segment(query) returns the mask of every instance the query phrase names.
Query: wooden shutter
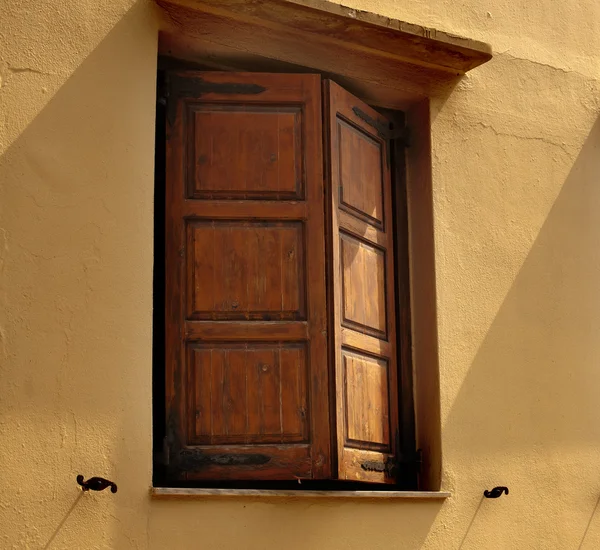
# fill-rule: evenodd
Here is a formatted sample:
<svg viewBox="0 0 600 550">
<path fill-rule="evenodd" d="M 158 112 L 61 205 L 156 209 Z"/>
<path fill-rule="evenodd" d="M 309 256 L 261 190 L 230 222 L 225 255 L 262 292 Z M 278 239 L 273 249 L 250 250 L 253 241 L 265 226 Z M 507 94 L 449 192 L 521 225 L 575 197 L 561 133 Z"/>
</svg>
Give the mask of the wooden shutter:
<svg viewBox="0 0 600 550">
<path fill-rule="evenodd" d="M 321 81 L 319 75 L 274 75 L 251 73 L 170 73 L 167 124 L 166 261 L 166 374 L 168 471 L 170 479 L 263 479 L 325 478 L 330 476 L 325 270 L 324 217 L 322 163 Z"/>
<path fill-rule="evenodd" d="M 331 321 L 333 342 L 337 453 L 337 474 L 340 479 L 386 483 L 394 482 L 394 464 L 398 448 L 398 391 L 397 374 L 390 160 L 389 142 L 386 135 L 391 127 L 384 117 L 331 81 L 325 81 L 327 135 L 327 147 L 329 151 L 330 239 L 329 254 L 332 267 L 329 273 L 329 281 L 332 291 Z"/>
</svg>

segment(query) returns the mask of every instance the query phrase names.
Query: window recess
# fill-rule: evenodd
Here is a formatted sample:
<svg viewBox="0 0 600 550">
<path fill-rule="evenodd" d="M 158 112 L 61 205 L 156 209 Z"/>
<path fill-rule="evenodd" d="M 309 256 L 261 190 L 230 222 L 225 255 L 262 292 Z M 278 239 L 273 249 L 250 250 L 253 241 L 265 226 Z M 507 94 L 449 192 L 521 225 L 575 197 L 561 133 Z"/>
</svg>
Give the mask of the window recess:
<svg viewBox="0 0 600 550">
<path fill-rule="evenodd" d="M 408 323 L 399 327 L 395 249 L 398 228 L 394 226 L 393 175 L 392 135 L 396 136 L 396 151 L 401 150 L 407 136 L 400 123 L 378 112 L 334 83 L 314 74 L 183 72 L 168 73 L 166 81 L 165 289 L 165 393 L 164 450 L 160 459 L 165 483 L 247 487 L 276 481 L 302 483 L 307 487 L 326 480 L 394 485 L 414 480 L 419 459 L 414 448 L 412 403 L 401 404 L 401 395 L 410 396 L 399 376 L 399 332 L 409 330 Z"/>
</svg>

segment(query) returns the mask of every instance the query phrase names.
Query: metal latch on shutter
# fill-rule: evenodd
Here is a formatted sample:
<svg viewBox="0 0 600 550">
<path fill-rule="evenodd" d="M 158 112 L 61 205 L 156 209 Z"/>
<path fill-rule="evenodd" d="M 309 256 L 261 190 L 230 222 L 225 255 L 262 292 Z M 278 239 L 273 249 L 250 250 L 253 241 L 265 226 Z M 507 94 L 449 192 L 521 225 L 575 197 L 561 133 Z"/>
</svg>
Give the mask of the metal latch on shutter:
<svg viewBox="0 0 600 550">
<path fill-rule="evenodd" d="M 385 472 L 387 477 L 396 477 L 401 469 L 407 467 L 420 473 L 422 462 L 422 452 L 419 448 L 416 452 L 408 454 L 402 454 L 398 457 L 389 457 L 384 461 L 375 461 L 371 460 L 362 462 L 360 465 L 362 469 L 366 471 Z"/>
<path fill-rule="evenodd" d="M 165 466 L 171 466 L 175 465 L 186 470 L 194 470 L 209 466 L 260 466 L 266 464 L 272 460 L 270 456 L 258 453 L 222 453 L 210 455 L 206 454 L 199 450 L 189 449 L 182 449 L 175 453 L 175 464 L 171 464 L 171 449 L 166 436 L 163 441 L 163 449 L 155 453 L 154 457 L 155 463 Z"/>
<path fill-rule="evenodd" d="M 180 97 L 199 98 L 206 94 L 213 93 L 223 95 L 255 95 L 267 91 L 265 87 L 252 83 L 226 82 L 213 82 L 207 81 L 199 77 L 187 77 L 174 74 L 168 74 L 165 80 L 165 89 L 164 93 L 167 106 L 167 118 L 170 125 L 173 125 L 175 117 L 176 102 L 172 100 Z"/>
<path fill-rule="evenodd" d="M 271 456 L 260 453 L 229 453 L 207 454 L 198 449 L 189 448 L 180 450 L 177 458 L 179 467 L 187 471 L 196 470 L 211 466 L 229 466 L 238 467 L 242 466 L 246 467 L 261 466 L 271 461 Z"/>
</svg>

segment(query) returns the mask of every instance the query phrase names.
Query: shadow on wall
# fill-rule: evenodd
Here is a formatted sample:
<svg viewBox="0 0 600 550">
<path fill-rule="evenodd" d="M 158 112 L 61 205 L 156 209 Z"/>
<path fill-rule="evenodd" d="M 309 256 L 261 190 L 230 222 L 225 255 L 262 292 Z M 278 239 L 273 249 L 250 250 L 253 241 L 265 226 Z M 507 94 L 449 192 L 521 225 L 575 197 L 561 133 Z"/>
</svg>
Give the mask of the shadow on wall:
<svg viewBox="0 0 600 550">
<path fill-rule="evenodd" d="M 120 5 L 103 6 L 93 13 L 97 20 L 106 17 L 107 34 L 0 158 L 0 269 L 3 289 L 0 294 L 0 429 L 2 433 L 0 464 L 3 491 L 0 497 L 0 547 L 71 548 L 129 548 L 144 544 L 151 473 L 151 350 L 153 166 L 156 59 L 156 24 L 150 2 L 138 1 L 126 13 L 127 1 Z M 5 80 L 0 93 L 30 95 L 34 102 L 45 86 L 57 84 L 57 76 L 23 70 Z M 88 493 L 81 495 L 75 480 L 77 474 L 105 476 L 118 482 L 119 492 Z M 79 16 L 87 45 L 78 34 L 83 52 L 101 30 L 85 28 L 89 15 L 72 8 L 74 26 Z M 13 112 L 17 121 L 21 100 L 16 100 Z M 120 18 L 114 27 L 109 21 Z"/>
<path fill-rule="evenodd" d="M 464 544 L 464 548 L 577 548 L 586 532 L 582 548 L 600 548 L 600 517 L 593 518 L 585 530 L 600 493 L 600 407 L 598 401 L 600 374 L 600 121 L 597 120 L 549 213 L 527 257 L 502 304 L 465 378 L 443 429 L 447 463 L 455 464 L 458 471 L 450 473 L 456 484 L 470 482 L 489 488 L 494 485 L 509 485 L 511 496 L 482 507 Z"/>
</svg>

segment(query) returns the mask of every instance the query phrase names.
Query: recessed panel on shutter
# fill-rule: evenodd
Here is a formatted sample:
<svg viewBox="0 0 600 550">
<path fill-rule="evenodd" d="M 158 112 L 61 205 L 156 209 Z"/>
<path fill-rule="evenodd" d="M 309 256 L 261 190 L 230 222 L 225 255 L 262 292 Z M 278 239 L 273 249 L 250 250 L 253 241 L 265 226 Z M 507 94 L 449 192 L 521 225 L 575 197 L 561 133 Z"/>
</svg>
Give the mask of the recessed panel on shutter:
<svg viewBox="0 0 600 550">
<path fill-rule="evenodd" d="M 322 165 L 321 79 L 316 75 L 274 75 L 251 73 L 170 73 L 167 136 L 167 224 L 166 228 L 167 300 L 167 441 L 169 449 L 169 476 L 176 480 L 329 478 L 330 474 L 330 438 L 328 406 L 327 327 L 325 285 L 325 238 Z"/>
<path fill-rule="evenodd" d="M 339 479 L 393 484 L 398 434 L 398 383 L 397 376 L 391 188 L 389 140 L 377 129 L 389 128 L 389 122 L 381 115 L 331 81 L 325 81 L 327 144 L 329 151 L 330 238 L 329 255 L 331 263 L 329 282 L 332 292 L 331 318 L 336 419 L 337 473 Z"/>
</svg>

